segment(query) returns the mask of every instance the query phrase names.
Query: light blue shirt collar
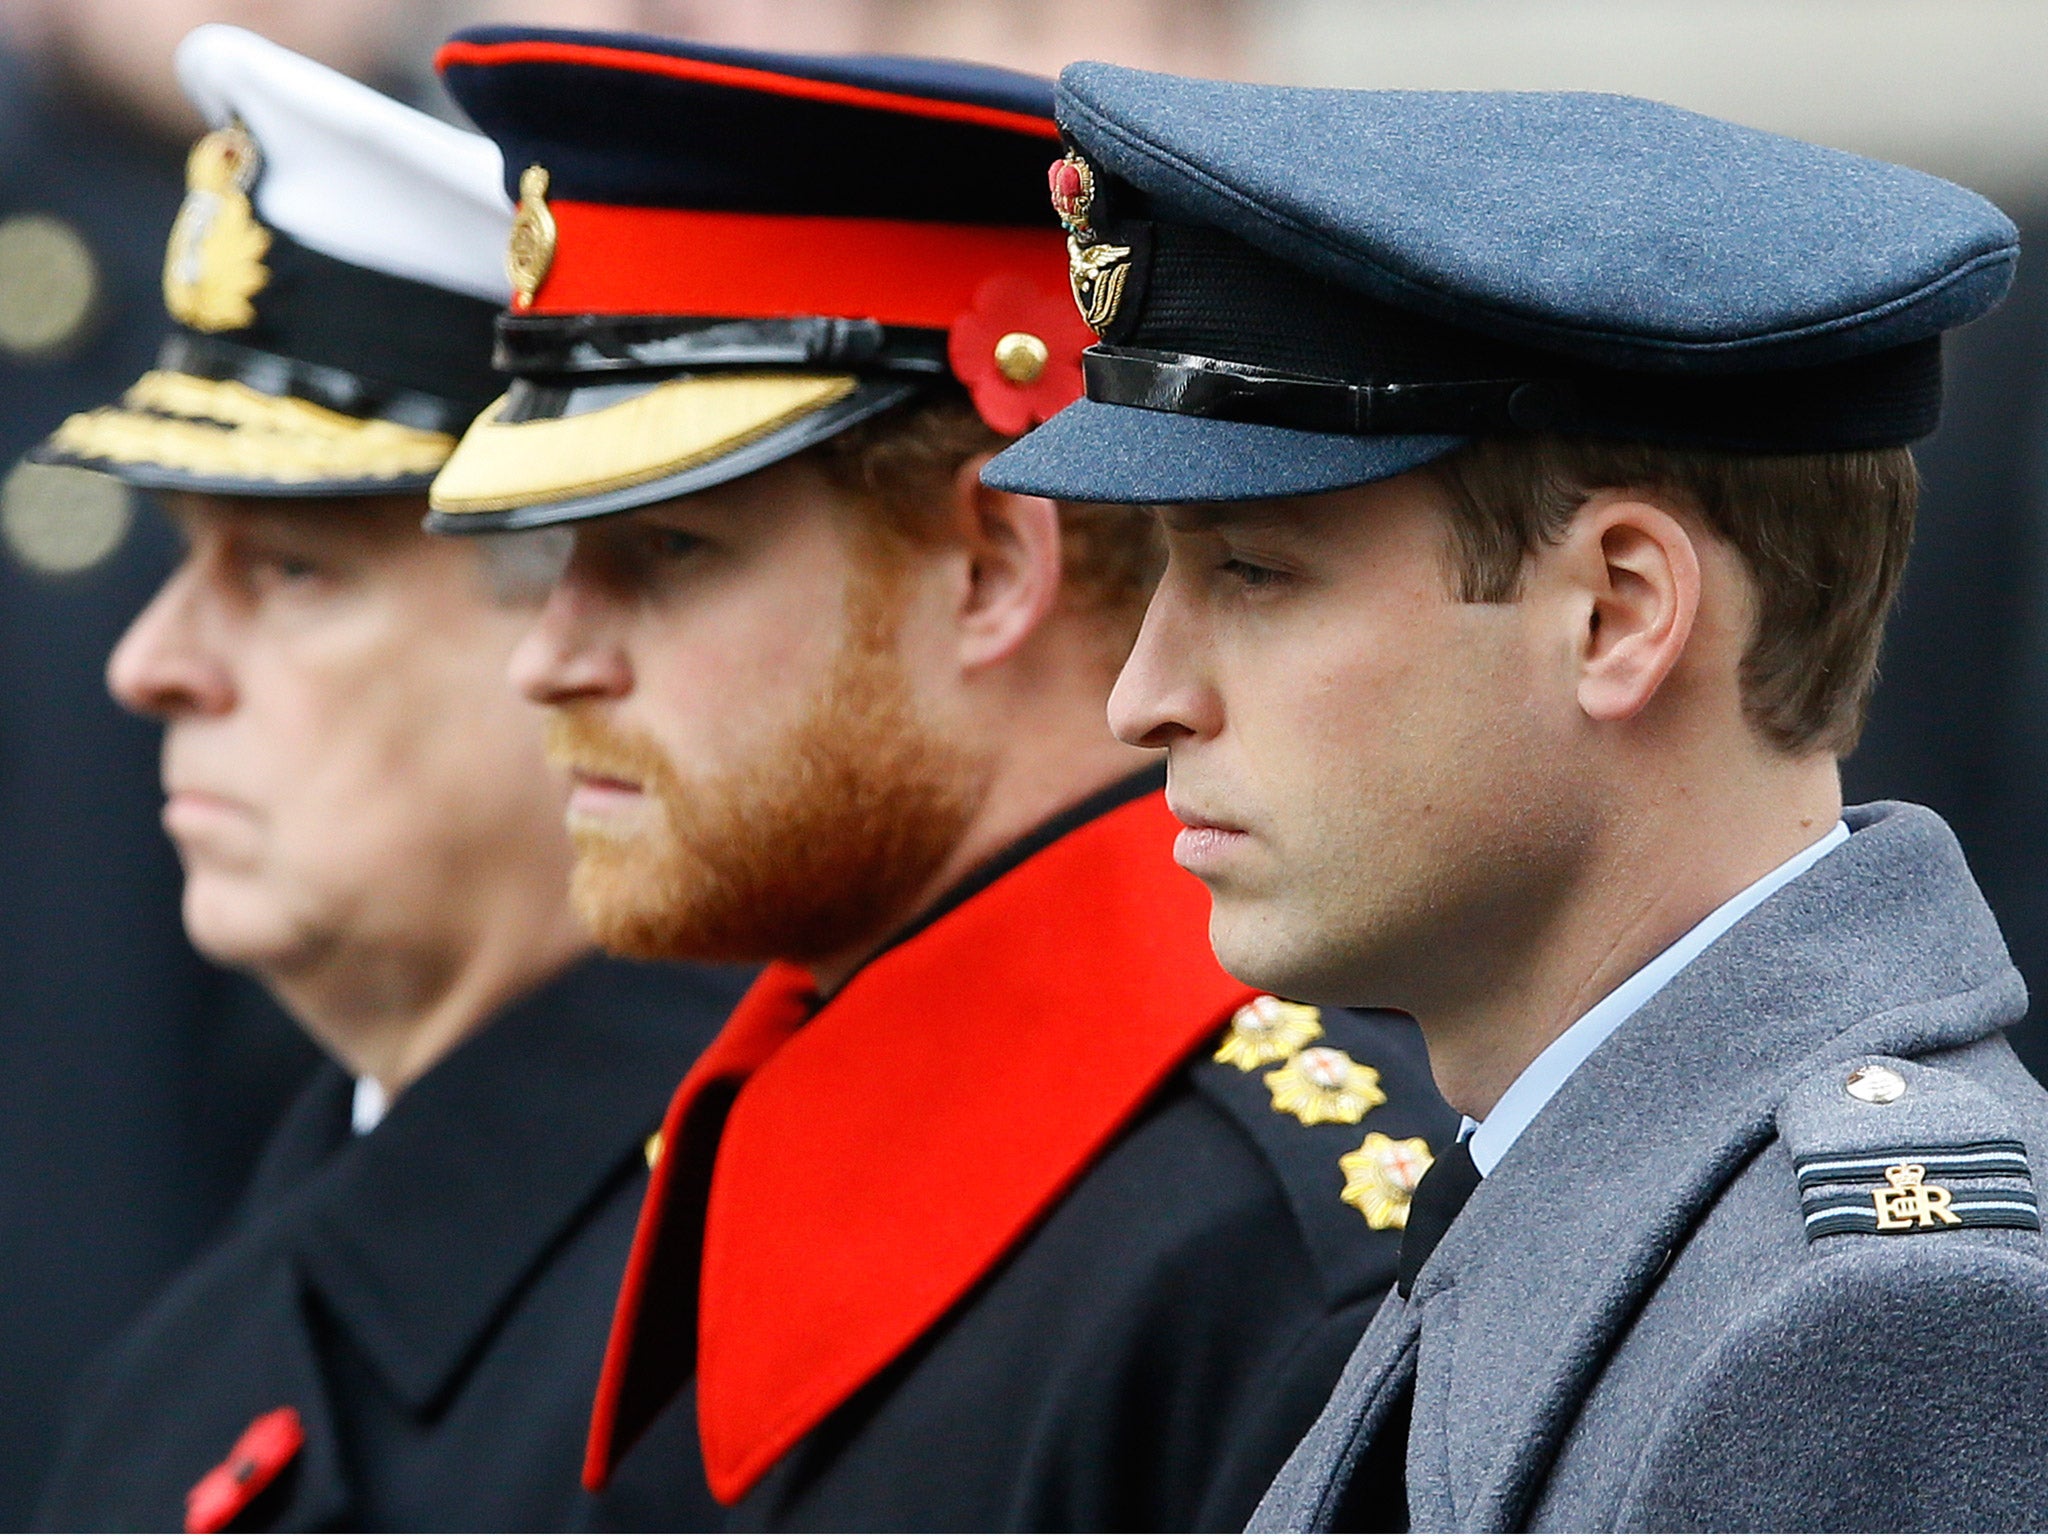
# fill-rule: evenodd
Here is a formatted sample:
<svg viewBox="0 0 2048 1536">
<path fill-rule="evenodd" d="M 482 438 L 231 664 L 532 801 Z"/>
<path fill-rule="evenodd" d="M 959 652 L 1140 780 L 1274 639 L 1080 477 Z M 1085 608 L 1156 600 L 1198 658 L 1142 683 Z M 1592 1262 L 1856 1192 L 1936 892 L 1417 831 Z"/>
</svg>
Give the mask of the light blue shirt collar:
<svg viewBox="0 0 2048 1536">
<path fill-rule="evenodd" d="M 1566 1080 L 1613 1032 L 1740 919 L 1850 838 L 1849 828 L 1839 821 L 1827 834 L 1728 900 L 1581 1016 L 1529 1064 L 1503 1094 L 1483 1123 L 1466 1119 L 1459 1138 L 1468 1140 L 1473 1162 L 1482 1176 L 1489 1175 L 1522 1133 L 1560 1089 Z"/>
</svg>

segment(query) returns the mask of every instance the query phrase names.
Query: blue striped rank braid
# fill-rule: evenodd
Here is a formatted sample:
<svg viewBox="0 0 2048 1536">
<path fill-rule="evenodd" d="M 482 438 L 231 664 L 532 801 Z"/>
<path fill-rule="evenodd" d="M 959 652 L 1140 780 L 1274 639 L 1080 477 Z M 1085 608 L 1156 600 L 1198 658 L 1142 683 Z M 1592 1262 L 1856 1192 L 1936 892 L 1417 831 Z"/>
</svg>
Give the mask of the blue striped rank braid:
<svg viewBox="0 0 2048 1536">
<path fill-rule="evenodd" d="M 1868 1152 L 1808 1156 L 1798 1161 L 1797 1174 L 1808 1240 L 1844 1234 L 1901 1235 L 1966 1227 L 2041 1228 L 2039 1205 L 2024 1144 L 2010 1139 L 1953 1145 L 1900 1147 Z"/>
</svg>

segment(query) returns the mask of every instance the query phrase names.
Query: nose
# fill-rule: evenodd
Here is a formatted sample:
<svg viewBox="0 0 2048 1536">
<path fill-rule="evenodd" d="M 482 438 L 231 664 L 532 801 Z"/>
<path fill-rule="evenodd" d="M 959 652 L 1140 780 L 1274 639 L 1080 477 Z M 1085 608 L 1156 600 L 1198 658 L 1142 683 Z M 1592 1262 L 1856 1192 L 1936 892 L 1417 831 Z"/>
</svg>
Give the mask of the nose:
<svg viewBox="0 0 2048 1536">
<path fill-rule="evenodd" d="M 178 569 L 127 629 L 108 660 L 106 682 L 112 696 L 128 711 L 167 720 L 188 716 L 218 716 L 232 711 L 236 700 L 232 675 L 216 647 L 208 641 L 199 578 L 189 563 Z"/>
<path fill-rule="evenodd" d="M 1111 693 L 1108 712 L 1112 733 L 1127 745 L 1155 749 L 1169 747 L 1189 739 L 1216 736 L 1223 726 L 1220 696 L 1204 677 L 1198 627 L 1170 568 L 1149 605 L 1136 642 Z"/>
<path fill-rule="evenodd" d="M 633 676 L 629 660 L 613 629 L 619 599 L 600 578 L 585 540 L 579 537 L 574 553 L 548 595 L 534 626 L 523 636 L 512 655 L 508 671 L 513 686 L 529 701 L 552 706 L 621 698 L 632 692 Z"/>
</svg>

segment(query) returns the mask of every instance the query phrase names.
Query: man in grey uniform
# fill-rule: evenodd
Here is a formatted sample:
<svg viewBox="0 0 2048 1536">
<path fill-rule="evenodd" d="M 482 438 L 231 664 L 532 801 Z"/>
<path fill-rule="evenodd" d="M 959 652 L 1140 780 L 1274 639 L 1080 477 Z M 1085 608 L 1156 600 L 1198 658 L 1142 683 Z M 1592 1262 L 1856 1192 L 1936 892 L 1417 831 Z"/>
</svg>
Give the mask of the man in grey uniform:
<svg viewBox="0 0 2048 1536">
<path fill-rule="evenodd" d="M 1120 737 L 1169 751 L 1179 858 L 1213 893 L 1212 940 L 1234 975 L 1291 997 L 1411 1011 L 1467 1135 L 1421 1178 L 1404 1237 L 1401 1281 L 1255 1520 L 1264 1529 L 1911 1529 L 2048 1525 L 2038 1454 L 2048 1422 L 2048 1273 L 2031 1160 L 2048 1152 L 2048 1106 L 1999 1033 L 2025 1006 L 1995 922 L 1940 820 L 1904 804 L 1842 808 L 1837 762 L 1853 745 L 1909 539 L 1916 484 L 1908 445 L 1938 419 L 1941 334 L 1999 302 L 2017 254 L 2012 225 L 1980 198 L 1928 177 L 1623 97 L 1300 91 L 1199 82 L 1084 64 L 1062 76 L 1058 111 L 1072 151 L 1051 173 L 1082 309 L 1103 339 L 1086 357 L 1087 396 L 989 466 L 1002 490 L 1162 506 L 1172 560 L 1111 706 Z"/>
</svg>

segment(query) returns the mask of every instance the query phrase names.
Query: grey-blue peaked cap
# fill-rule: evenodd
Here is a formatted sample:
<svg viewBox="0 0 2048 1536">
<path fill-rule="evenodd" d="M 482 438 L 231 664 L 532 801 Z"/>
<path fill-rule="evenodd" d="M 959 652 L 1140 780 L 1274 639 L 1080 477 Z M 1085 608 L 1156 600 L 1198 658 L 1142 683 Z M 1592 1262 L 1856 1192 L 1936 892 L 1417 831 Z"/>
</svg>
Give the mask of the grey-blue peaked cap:
<svg viewBox="0 0 2048 1536">
<path fill-rule="evenodd" d="M 1093 173 L 1093 227 L 1084 216 L 1078 244 L 1130 251 L 1121 302 L 1087 361 L 1088 396 L 995 459 L 985 478 L 999 488 L 1079 500 L 1183 502 L 1306 494 L 1382 479 L 1428 462 L 1480 432 L 1544 429 L 1763 452 L 1882 446 L 1923 437 L 1939 417 L 1939 335 L 1992 309 L 2009 288 L 2018 252 L 2015 226 L 1985 198 L 1927 174 L 1626 96 L 1579 93 L 1359 91 L 1236 85 L 1083 62 L 1060 75 L 1055 108 L 1070 146 Z"/>
</svg>

